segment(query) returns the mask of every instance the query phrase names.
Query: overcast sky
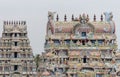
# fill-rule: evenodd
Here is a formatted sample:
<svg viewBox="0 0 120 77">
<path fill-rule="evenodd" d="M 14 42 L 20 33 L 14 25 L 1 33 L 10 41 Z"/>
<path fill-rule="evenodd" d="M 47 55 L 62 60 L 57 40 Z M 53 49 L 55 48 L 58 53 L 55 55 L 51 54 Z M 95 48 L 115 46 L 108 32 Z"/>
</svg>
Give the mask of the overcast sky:
<svg viewBox="0 0 120 77">
<path fill-rule="evenodd" d="M 114 16 L 113 20 L 115 21 L 116 25 L 116 29 L 117 39 L 119 47 L 120 49 L 120 1 L 118 0 L 0 0 L 0 36 L 1 36 L 3 28 L 3 20 L 25 20 L 27 21 L 28 33 L 29 36 L 28 36 L 31 42 L 31 44 L 34 54 L 44 52 L 44 45 L 46 30 L 47 17 L 48 11 L 58 12 L 56 13 L 59 14 L 59 19 L 63 21 L 63 17 L 66 13 L 68 20 L 71 20 L 71 16 L 73 13 L 76 17 L 83 13 L 89 14 L 91 22 L 93 19 L 93 15 L 96 14 L 98 20 L 100 20 L 100 15 L 104 12 L 112 12 Z"/>
</svg>

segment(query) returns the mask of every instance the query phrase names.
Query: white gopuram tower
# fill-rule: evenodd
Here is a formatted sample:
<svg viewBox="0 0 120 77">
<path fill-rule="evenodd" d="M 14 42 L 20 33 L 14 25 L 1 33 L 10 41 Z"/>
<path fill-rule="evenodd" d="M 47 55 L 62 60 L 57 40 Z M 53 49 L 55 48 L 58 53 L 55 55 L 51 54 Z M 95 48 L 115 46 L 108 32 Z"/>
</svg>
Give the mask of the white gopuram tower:
<svg viewBox="0 0 120 77">
<path fill-rule="evenodd" d="M 3 28 L 2 37 L 0 39 L 0 77 L 36 77 L 36 67 L 33 56 L 32 50 L 30 44 L 30 42 L 27 35 L 27 28 L 26 21 L 4 21 Z"/>
</svg>

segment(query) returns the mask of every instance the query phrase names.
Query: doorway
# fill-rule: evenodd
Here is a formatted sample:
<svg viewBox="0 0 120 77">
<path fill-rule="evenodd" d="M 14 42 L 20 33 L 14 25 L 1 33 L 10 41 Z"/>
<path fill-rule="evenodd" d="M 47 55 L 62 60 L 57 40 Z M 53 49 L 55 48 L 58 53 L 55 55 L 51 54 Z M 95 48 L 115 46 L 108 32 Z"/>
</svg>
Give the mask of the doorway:
<svg viewBox="0 0 120 77">
<path fill-rule="evenodd" d="M 87 58 L 88 57 L 84 56 L 83 61 L 83 63 L 87 63 Z"/>
<path fill-rule="evenodd" d="M 14 65 L 14 71 L 17 71 L 18 69 L 18 65 Z"/>
<path fill-rule="evenodd" d="M 17 58 L 17 52 L 14 52 L 14 58 Z"/>
</svg>

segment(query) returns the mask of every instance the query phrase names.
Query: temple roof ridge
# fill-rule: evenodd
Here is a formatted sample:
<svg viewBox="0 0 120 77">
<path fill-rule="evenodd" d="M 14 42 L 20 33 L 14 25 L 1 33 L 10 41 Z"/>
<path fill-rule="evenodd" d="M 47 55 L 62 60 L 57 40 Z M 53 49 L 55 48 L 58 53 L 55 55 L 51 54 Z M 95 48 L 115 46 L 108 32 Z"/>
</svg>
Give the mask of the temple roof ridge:
<svg viewBox="0 0 120 77">
<path fill-rule="evenodd" d="M 15 20 L 13 21 L 14 20 L 9 21 L 11 20 L 8 21 L 8 20 L 5 21 L 4 19 L 3 24 L 6 25 L 26 25 L 26 21 L 22 20 Z"/>
</svg>

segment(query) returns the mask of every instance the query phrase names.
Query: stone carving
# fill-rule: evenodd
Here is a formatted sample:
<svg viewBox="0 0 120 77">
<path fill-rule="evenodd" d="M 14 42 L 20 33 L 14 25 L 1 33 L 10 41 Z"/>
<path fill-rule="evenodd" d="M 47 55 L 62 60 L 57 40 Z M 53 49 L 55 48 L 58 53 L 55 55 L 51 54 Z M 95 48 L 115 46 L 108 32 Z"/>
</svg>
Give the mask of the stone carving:
<svg viewBox="0 0 120 77">
<path fill-rule="evenodd" d="M 48 11 L 48 20 L 54 20 L 54 16 L 55 12 L 52 12 Z"/>
<path fill-rule="evenodd" d="M 112 29 L 111 33 L 114 33 L 115 31 L 115 25 L 113 21 L 112 20 L 113 16 L 112 12 L 108 13 L 106 12 L 104 13 L 105 17 L 105 21 L 106 19 L 107 23 L 108 21 L 111 26 L 111 30 Z"/>
<path fill-rule="evenodd" d="M 108 22 L 112 21 L 113 16 L 112 12 L 109 13 L 107 12 L 104 13 L 105 17 L 105 20 Z"/>
<path fill-rule="evenodd" d="M 84 24 L 88 22 L 89 21 L 88 14 L 87 17 L 84 13 L 81 17 L 80 15 L 80 23 Z"/>
<path fill-rule="evenodd" d="M 55 12 L 50 12 L 49 10 L 48 15 L 48 19 L 47 30 L 47 34 L 50 35 L 54 33 L 54 16 Z"/>
</svg>

